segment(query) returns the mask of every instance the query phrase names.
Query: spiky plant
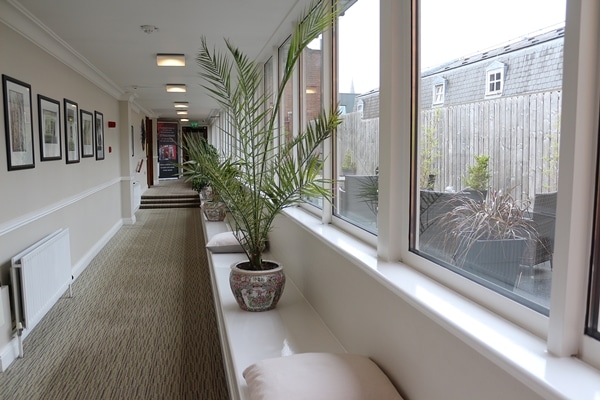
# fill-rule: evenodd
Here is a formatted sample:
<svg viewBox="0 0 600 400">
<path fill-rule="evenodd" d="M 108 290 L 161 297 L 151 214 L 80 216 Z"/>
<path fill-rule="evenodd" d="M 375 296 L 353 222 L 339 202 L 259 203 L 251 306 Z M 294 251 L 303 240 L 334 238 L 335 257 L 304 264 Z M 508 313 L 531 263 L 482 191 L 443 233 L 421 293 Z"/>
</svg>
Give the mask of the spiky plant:
<svg viewBox="0 0 600 400">
<path fill-rule="evenodd" d="M 441 218 L 441 224 L 452 248 L 455 259 L 462 260 L 471 247 L 478 240 L 532 239 L 537 237 L 537 231 L 528 217 L 530 201 L 516 201 L 510 189 L 504 192 L 499 190 L 489 190 L 485 198 L 475 198 L 459 194 L 452 203 L 453 209 Z"/>
<path fill-rule="evenodd" d="M 249 58 L 228 40 L 225 41 L 227 51 L 222 52 L 208 46 L 206 38 L 202 38 L 197 62 L 201 69 L 200 75 L 206 81 L 203 86 L 220 105 L 226 113 L 230 130 L 222 130 L 231 138 L 233 154 L 221 154 L 220 163 L 214 164 L 206 161 L 203 147 L 197 139 L 191 138 L 185 145 L 191 160 L 198 164 L 207 175 L 211 184 L 227 205 L 236 235 L 248 258 L 248 270 L 262 270 L 271 268 L 263 262 L 263 254 L 268 236 L 275 218 L 283 209 L 304 202 L 307 198 L 320 196 L 329 201 L 331 196 L 330 182 L 321 176 L 323 157 L 319 150 L 322 143 L 329 138 L 341 121 L 337 109 L 328 113 L 323 110 L 303 131 L 292 137 L 285 137 L 278 129 L 278 112 L 283 99 L 284 89 L 292 77 L 294 69 L 303 50 L 325 30 L 330 27 L 336 15 L 334 9 L 324 1 L 318 4 L 313 4 L 304 12 L 291 37 L 282 78 L 274 94 L 261 92 L 263 75 L 262 66 Z"/>
</svg>

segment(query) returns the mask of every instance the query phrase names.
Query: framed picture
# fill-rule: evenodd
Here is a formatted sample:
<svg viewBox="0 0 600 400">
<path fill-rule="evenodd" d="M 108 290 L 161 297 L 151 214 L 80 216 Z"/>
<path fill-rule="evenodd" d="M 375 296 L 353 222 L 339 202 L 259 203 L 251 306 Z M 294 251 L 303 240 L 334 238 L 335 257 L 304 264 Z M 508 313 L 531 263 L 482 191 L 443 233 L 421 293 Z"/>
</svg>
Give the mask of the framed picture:
<svg viewBox="0 0 600 400">
<path fill-rule="evenodd" d="M 95 110 L 95 134 L 96 156 L 96 160 L 102 160 L 105 158 L 104 147 L 104 133 L 103 114 Z"/>
<path fill-rule="evenodd" d="M 8 170 L 14 170 L 30 168 L 34 168 L 35 164 L 33 139 L 32 118 L 31 89 L 30 85 L 2 74 L 3 91 L 4 95 L 4 114 L 7 158 Z"/>
<path fill-rule="evenodd" d="M 62 157 L 61 134 L 60 113 L 60 105 L 59 101 L 38 94 L 38 119 L 39 129 L 40 147 L 41 161 L 60 160 Z"/>
<path fill-rule="evenodd" d="M 94 117 L 92 113 L 84 110 L 80 110 L 81 134 L 81 141 L 82 157 L 94 157 Z"/>
<path fill-rule="evenodd" d="M 78 104 L 68 99 L 64 99 L 65 138 L 66 162 L 67 164 L 80 162 L 80 148 L 78 114 Z"/>
</svg>

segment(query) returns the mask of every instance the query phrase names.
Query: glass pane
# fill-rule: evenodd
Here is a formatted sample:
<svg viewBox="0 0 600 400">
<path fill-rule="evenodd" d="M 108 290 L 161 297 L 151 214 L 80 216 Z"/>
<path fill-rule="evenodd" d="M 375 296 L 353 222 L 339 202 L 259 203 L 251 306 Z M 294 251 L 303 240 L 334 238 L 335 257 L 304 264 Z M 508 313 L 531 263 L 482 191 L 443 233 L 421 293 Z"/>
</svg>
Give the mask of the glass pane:
<svg viewBox="0 0 600 400">
<path fill-rule="evenodd" d="M 413 213 L 418 219 L 410 248 L 450 269 L 543 313 L 549 312 L 559 153 L 565 0 L 512 0 L 497 10 L 493 22 L 485 18 L 487 11 L 497 3 L 489 0 L 456 0 L 450 1 L 420 0 L 420 76 L 417 145 L 417 181 L 421 184 L 413 191 L 416 207 Z M 443 106 L 432 107 L 432 87 L 440 78 L 447 82 Z M 485 73 L 492 68 L 503 68 L 505 72 Z M 495 97 L 486 99 L 486 84 Z M 543 6 L 544 13 L 537 12 Z"/>
<path fill-rule="evenodd" d="M 372 233 L 377 233 L 379 144 L 379 0 L 357 0 L 339 17 L 337 42 L 338 54 L 338 91 L 337 100 L 339 105 L 345 112 L 342 116 L 342 123 L 337 131 L 336 142 L 336 166 L 337 180 L 336 215 Z"/>
<path fill-rule="evenodd" d="M 586 326 L 586 334 L 600 340 L 600 156 L 597 161 L 596 172 L 596 189 L 594 225 L 592 251 L 591 270 L 588 297 L 588 310 Z M 600 150 L 600 143 L 598 148 Z"/>
<path fill-rule="evenodd" d="M 270 99 L 265 105 L 266 108 L 272 108 L 273 104 L 272 99 L 274 95 L 273 90 L 273 61 L 271 57 L 264 65 L 264 74 L 263 87 L 265 95 Z"/>
<path fill-rule="evenodd" d="M 292 80 L 290 80 L 285 88 L 281 105 L 279 111 L 279 124 L 281 132 L 280 133 L 280 140 L 285 140 L 282 138 L 291 138 L 293 125 L 293 93 Z M 289 45 L 289 39 L 278 49 L 279 61 L 279 81 L 281 81 L 284 71 L 287 54 L 290 44 Z"/>
<path fill-rule="evenodd" d="M 301 95 L 302 103 L 301 107 L 302 115 L 302 125 L 303 129 L 315 119 L 323 107 L 322 97 L 323 93 L 323 83 L 322 40 L 322 34 L 318 39 L 314 40 L 303 52 L 301 61 L 302 65 L 301 70 Z M 323 198 L 309 198 L 308 201 L 319 208 L 323 207 Z M 321 145 L 320 154 L 324 155 L 323 145 Z"/>
</svg>

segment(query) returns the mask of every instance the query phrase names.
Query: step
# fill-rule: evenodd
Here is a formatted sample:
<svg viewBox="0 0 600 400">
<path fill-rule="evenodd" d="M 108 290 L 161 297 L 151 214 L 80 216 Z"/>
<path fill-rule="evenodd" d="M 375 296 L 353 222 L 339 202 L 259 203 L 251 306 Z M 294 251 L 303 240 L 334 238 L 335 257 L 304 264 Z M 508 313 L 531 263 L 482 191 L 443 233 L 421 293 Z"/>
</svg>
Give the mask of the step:
<svg viewBox="0 0 600 400">
<path fill-rule="evenodd" d="M 188 198 L 166 199 L 152 199 L 146 198 L 148 199 L 143 199 L 141 200 L 141 204 L 165 204 L 186 203 L 191 203 L 200 204 L 200 200 L 198 199 Z"/>
<path fill-rule="evenodd" d="M 195 203 L 163 203 L 161 204 L 141 204 L 139 208 L 142 209 L 156 209 L 177 208 L 200 208 L 200 205 Z"/>
<path fill-rule="evenodd" d="M 200 200 L 199 196 L 197 195 L 142 195 L 141 198 L 143 200 L 148 200 L 146 199 L 155 200 L 168 200 L 185 199 Z"/>
</svg>

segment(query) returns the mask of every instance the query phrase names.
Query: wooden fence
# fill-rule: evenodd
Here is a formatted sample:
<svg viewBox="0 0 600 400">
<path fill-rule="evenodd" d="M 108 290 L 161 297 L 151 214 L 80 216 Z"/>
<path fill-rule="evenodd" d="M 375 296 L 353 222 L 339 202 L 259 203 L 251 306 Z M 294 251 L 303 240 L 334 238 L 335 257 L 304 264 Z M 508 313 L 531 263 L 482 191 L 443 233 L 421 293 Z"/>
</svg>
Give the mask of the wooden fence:
<svg viewBox="0 0 600 400">
<path fill-rule="evenodd" d="M 443 191 L 450 187 L 457 191 L 464 189 L 468 166 L 475 164 L 475 155 L 488 155 L 491 178 L 488 187 L 503 190 L 512 189 L 516 198 L 532 198 L 537 193 L 557 191 L 560 131 L 561 91 L 553 91 L 534 94 L 501 98 L 466 104 L 421 111 L 421 127 L 419 135 L 419 162 L 423 185 L 429 174 L 436 175 L 433 190 Z M 362 120 L 360 112 L 342 115 L 343 122 L 338 131 L 337 155 L 340 164 L 348 150 L 356 162 L 358 175 L 373 175 L 379 163 L 379 118 Z"/>
<path fill-rule="evenodd" d="M 560 130 L 561 100 L 561 91 L 534 94 L 495 99 L 474 103 L 422 111 L 421 118 L 420 144 L 421 142 L 420 165 L 429 164 L 431 173 L 436 175 L 435 190 L 444 190 L 451 185 L 456 190 L 464 189 L 468 166 L 474 165 L 474 157 L 480 155 L 489 155 L 490 188 L 505 190 L 512 189 L 515 196 L 519 198 L 531 198 L 537 193 L 557 191 Z"/>
<path fill-rule="evenodd" d="M 356 175 L 375 175 L 375 172 L 379 165 L 379 118 L 363 119 L 360 112 L 349 113 L 342 115 L 342 124 L 338 127 L 337 134 L 337 155 L 338 165 L 340 166 L 346 154 L 350 154 L 352 160 L 356 162 Z"/>
</svg>

